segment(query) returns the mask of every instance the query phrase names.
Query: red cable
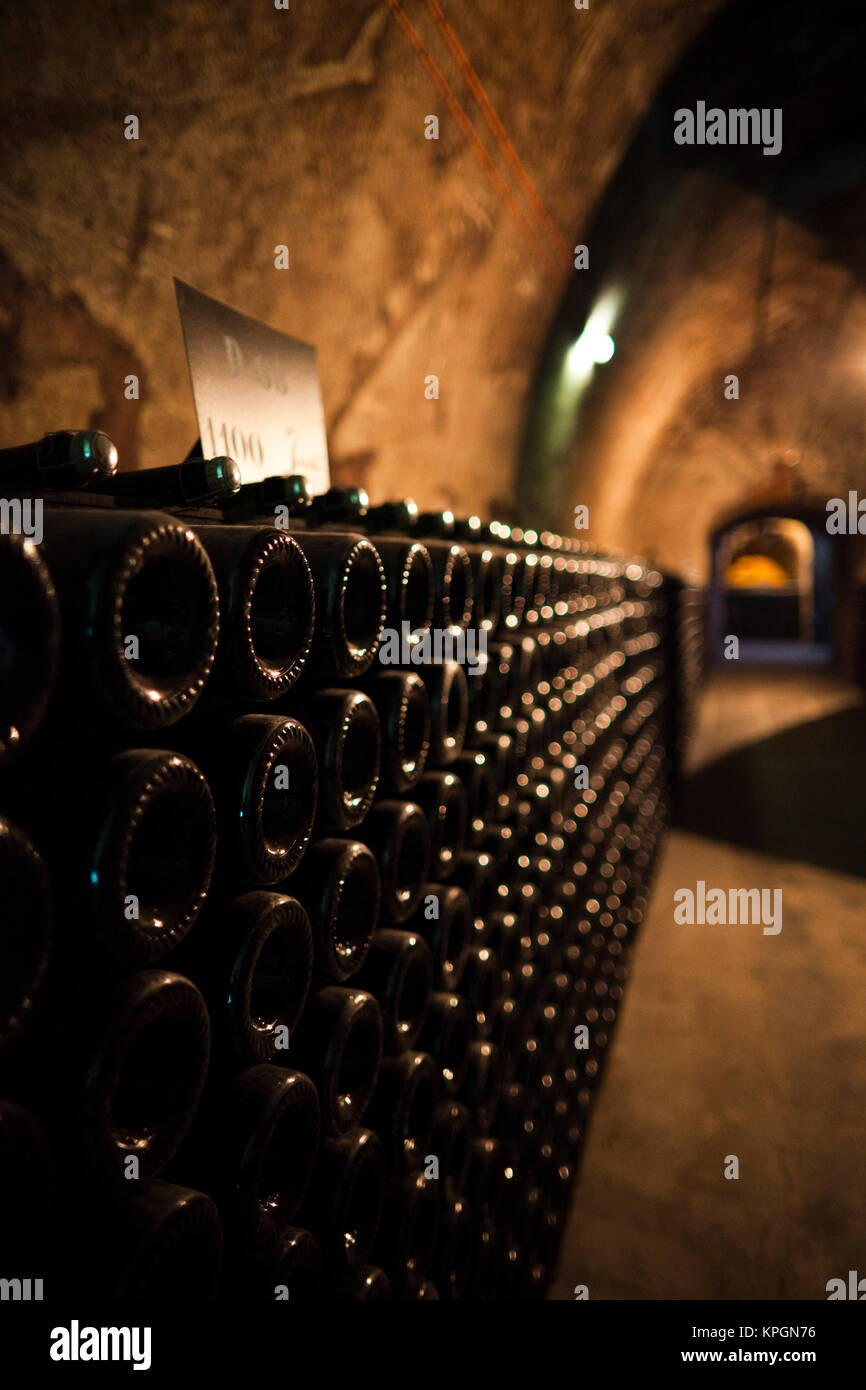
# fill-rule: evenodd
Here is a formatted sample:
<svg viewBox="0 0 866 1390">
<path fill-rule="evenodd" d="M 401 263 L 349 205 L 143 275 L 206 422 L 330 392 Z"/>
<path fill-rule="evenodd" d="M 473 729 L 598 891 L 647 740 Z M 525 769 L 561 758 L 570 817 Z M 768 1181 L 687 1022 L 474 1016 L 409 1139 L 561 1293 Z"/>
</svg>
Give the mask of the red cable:
<svg viewBox="0 0 866 1390">
<path fill-rule="evenodd" d="M 524 232 L 542 254 L 556 284 L 560 278 L 562 269 L 547 244 L 540 238 L 537 230 L 499 172 L 438 65 L 409 19 L 398 0 L 386 0 L 435 85 L 445 100 L 451 114 L 483 170 L 507 207 Z"/>
<path fill-rule="evenodd" d="M 558 256 L 562 258 L 563 266 L 570 267 L 571 257 L 567 246 L 518 155 L 470 60 L 437 0 L 426 0 L 427 5 L 483 114 L 502 154 L 530 207 L 535 213 Z"/>
</svg>

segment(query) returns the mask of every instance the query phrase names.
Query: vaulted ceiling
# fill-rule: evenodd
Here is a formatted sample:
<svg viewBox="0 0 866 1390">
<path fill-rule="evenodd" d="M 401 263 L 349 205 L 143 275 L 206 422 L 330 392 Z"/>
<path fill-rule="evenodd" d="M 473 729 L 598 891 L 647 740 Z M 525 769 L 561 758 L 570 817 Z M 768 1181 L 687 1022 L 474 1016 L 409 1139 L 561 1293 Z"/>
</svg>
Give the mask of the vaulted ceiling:
<svg viewBox="0 0 866 1390">
<path fill-rule="evenodd" d="M 334 475 L 363 481 L 377 498 L 410 492 L 424 504 L 496 512 L 520 508 L 565 527 L 577 502 L 589 504 L 593 537 L 701 569 L 712 520 L 763 484 L 781 456 L 812 492 L 862 477 L 866 335 L 860 94 L 844 74 L 852 42 L 841 5 L 723 6 L 719 0 L 590 0 L 586 10 L 560 0 L 441 0 L 444 11 L 557 233 L 529 232 L 511 171 L 427 0 L 292 1 L 289 10 L 200 0 L 142 5 L 28 3 L 0 20 L 0 444 L 91 421 L 110 430 L 130 466 L 178 460 L 196 436 L 172 275 L 317 345 Z M 674 144 L 673 109 L 702 99 L 726 106 L 785 107 L 783 154 Z M 616 289 L 615 353 L 578 395 L 552 405 L 565 355 L 598 299 Z M 474 126 L 474 137 L 431 73 L 431 59 Z M 561 246 L 589 245 L 590 269 L 576 271 Z M 127 374 L 141 376 L 141 400 L 123 399 Z M 140 140 L 124 139 L 124 116 L 139 116 Z M 274 246 L 289 246 L 290 270 L 274 269 Z M 725 399 L 724 377 L 739 376 L 739 400 Z M 424 138 L 428 115 L 439 116 L 439 140 Z M 439 399 L 424 395 L 429 375 L 439 377 Z"/>
</svg>

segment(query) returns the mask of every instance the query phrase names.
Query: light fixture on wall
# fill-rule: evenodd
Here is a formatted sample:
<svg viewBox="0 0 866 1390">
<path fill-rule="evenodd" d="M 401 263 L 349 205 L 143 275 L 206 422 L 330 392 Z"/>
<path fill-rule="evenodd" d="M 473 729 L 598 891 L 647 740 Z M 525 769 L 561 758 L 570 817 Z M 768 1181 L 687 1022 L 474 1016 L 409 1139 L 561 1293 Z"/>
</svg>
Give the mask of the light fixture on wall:
<svg viewBox="0 0 866 1390">
<path fill-rule="evenodd" d="M 619 296 L 609 291 L 598 302 L 590 314 L 582 332 L 566 353 L 564 367 L 565 375 L 575 385 L 585 383 L 592 373 L 594 366 L 609 362 L 614 355 L 615 343 L 610 331 L 619 305 Z"/>
</svg>

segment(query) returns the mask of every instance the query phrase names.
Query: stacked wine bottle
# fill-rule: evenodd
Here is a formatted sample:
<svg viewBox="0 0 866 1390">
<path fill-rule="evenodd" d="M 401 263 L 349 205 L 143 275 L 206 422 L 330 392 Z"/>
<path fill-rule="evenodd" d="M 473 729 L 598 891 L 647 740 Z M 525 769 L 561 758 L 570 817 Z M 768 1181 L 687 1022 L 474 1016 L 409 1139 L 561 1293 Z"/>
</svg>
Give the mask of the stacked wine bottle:
<svg viewBox="0 0 866 1390">
<path fill-rule="evenodd" d="M 574 540 L 445 514 L 420 516 L 408 502 L 368 508 L 358 493 L 333 491 L 312 502 L 294 480 L 272 480 L 208 506 L 140 484 L 138 496 L 44 492 L 43 537 L 0 536 L 0 891 L 3 901 L 0 1013 L 0 1277 L 43 1280 L 44 1296 L 62 1302 L 70 1290 L 141 1301 L 540 1298 L 551 1279 L 595 1095 L 621 1004 L 669 809 L 682 715 L 678 586 L 638 562 L 596 555 Z"/>
</svg>

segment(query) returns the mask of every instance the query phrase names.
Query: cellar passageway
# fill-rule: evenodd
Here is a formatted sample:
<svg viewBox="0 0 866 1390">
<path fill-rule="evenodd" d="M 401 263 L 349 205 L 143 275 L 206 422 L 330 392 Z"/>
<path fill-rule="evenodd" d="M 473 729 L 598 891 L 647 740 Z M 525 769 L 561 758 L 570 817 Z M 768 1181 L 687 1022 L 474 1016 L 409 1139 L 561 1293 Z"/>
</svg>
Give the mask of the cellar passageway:
<svg viewBox="0 0 866 1390">
<path fill-rule="evenodd" d="M 296 520 L 291 600 L 316 628 L 278 696 L 268 673 L 281 605 L 257 591 L 259 662 L 239 659 L 226 590 L 238 595 L 244 516 L 272 557 L 275 484 L 229 503 L 234 539 L 207 537 L 215 511 L 179 510 L 198 586 L 214 561 L 223 630 L 190 678 L 184 707 L 168 694 L 146 708 L 109 614 L 148 606 L 112 594 L 105 545 L 131 514 L 100 493 L 90 549 L 71 509 L 47 507 L 41 611 L 53 582 L 61 600 L 60 681 L 32 750 L 37 768 L 67 747 L 68 701 L 83 712 L 73 775 L 49 798 L 25 748 L 0 809 L 44 853 L 61 923 L 80 911 L 93 937 L 57 934 L 16 995 L 16 1030 L 36 994 L 34 1055 L 64 1062 L 80 1091 L 11 1074 L 11 1088 L 65 1151 L 65 1109 L 112 1113 L 80 1099 L 94 1070 L 53 1042 L 90 992 L 104 993 L 100 951 L 136 971 L 163 949 L 214 1014 L 213 1058 L 200 1115 L 191 1085 L 168 1179 L 216 1197 L 226 1232 L 224 1277 L 211 1250 L 207 1279 L 233 1289 L 248 1256 L 241 1226 L 279 1246 L 253 1199 L 240 1220 L 228 1156 L 206 1136 L 220 1103 L 266 1055 L 247 994 L 224 990 L 222 915 L 245 885 L 274 889 L 291 861 L 288 891 L 314 919 L 310 971 L 256 957 L 266 991 L 305 979 L 289 1060 L 319 1086 L 322 1136 L 349 1116 L 370 1180 L 314 1183 L 268 1216 L 309 1229 L 330 1290 L 369 1296 L 345 1257 L 380 1265 L 399 1299 L 431 1296 L 400 1235 L 423 1201 L 448 1203 L 429 1260 L 433 1292 L 530 1298 L 547 1289 L 565 1196 L 556 1188 L 588 1099 L 581 1078 L 540 1069 L 571 1051 L 574 1017 L 598 1023 L 604 1070 L 551 1297 L 587 1284 L 591 1299 L 824 1298 L 827 1280 L 866 1267 L 866 855 L 862 810 L 866 765 L 866 677 L 866 119 L 861 13 L 847 0 L 595 0 L 582 8 L 565 0 L 334 0 L 328 4 L 28 2 L 0 15 L 0 448 L 69 428 L 107 431 L 119 451 L 118 492 L 152 486 L 132 473 L 177 463 L 199 435 L 174 279 L 315 348 L 332 485 L 368 491 L 373 508 L 413 496 L 435 591 L 409 595 L 440 631 L 464 608 L 469 572 L 503 601 L 487 683 L 471 680 L 468 719 L 456 673 L 434 661 L 415 695 L 360 707 L 378 669 L 374 616 L 409 591 L 402 541 L 375 534 L 388 578 L 369 555 L 350 569 L 342 544 L 306 530 L 341 507 L 333 496 Z M 146 750 L 192 751 L 217 800 L 217 861 L 198 929 L 167 892 L 179 934 L 135 927 L 120 869 L 148 879 L 158 853 L 121 853 L 112 886 L 84 831 L 114 803 L 116 725 Z M 385 1053 L 426 1054 L 437 1104 L 429 1154 L 469 1152 L 468 1135 L 506 1134 L 502 1155 L 474 1146 L 471 1200 L 458 1210 L 459 1181 L 398 1192 L 390 1173 L 429 1155 L 418 1139 L 376 1158 L 364 1135 L 380 1082 L 368 991 L 395 1015 L 403 982 L 429 973 L 435 999 L 413 1044 L 392 1016 Z M 677 923 L 673 895 L 697 886 L 782 891 L 782 929 Z M 310 790 L 315 745 L 320 800 L 277 782 L 242 717 L 252 708 L 317 726 L 293 736 Z M 670 833 L 664 750 L 705 666 L 710 671 Z M 399 766 L 394 708 L 419 710 L 427 691 L 434 725 L 423 784 Z M 179 672 L 172 585 L 160 581 L 151 623 L 160 670 Z M 342 863 L 356 832 L 366 846 L 362 911 L 351 913 L 342 871 L 329 872 L 327 900 L 312 865 Z M 250 435 L 245 388 L 271 376 L 242 369 L 211 424 Z M 580 749 L 613 783 L 561 811 Z M 392 1103 L 386 1066 L 369 1129 L 392 1137 L 414 1073 Z M 285 412 L 285 447 L 307 414 L 293 387 L 263 415 Z M 360 956 L 320 944 L 348 910 Z M 589 928 L 590 951 L 558 950 L 578 911 Z M 350 709 L 366 753 L 359 773 L 350 737 L 331 736 Z M 123 784 L 129 837 L 141 837 L 138 789 Z M 110 1213 L 110 1190 L 94 1222 L 134 1255 Z M 456 920 L 425 915 L 442 878 Z M 277 444 L 260 462 L 267 475 L 298 467 Z M 132 1124 L 95 1136 L 113 1160 Z M 88 1238 L 97 1286 L 116 1267 Z M 472 554 L 454 557 L 445 538 L 455 520 Z M 346 508 L 353 529 L 386 525 L 387 509 L 363 518 Z M 448 842 L 427 858 L 423 819 Z M 459 1237 L 468 1210 L 474 1223 L 472 1265 Z M 622 952 L 629 924 L 643 920 L 636 953 Z M 375 1230 L 386 1167 L 389 1214 Z M 596 895 L 608 869 L 614 877 L 603 913 Z M 286 855 L 260 850 L 272 828 Z M 486 599 L 470 620 L 487 637 Z M 577 566 L 556 537 L 582 544 Z M 294 1181 L 277 1142 L 272 1166 Z M 83 1243 L 63 1241 L 61 1267 Z"/>
<path fill-rule="evenodd" d="M 866 776 L 866 719 L 859 691 L 838 682 L 833 676 L 809 672 L 760 671 L 749 677 L 719 675 L 710 689 L 700 744 L 694 752 L 699 761 L 684 786 L 678 813 L 678 825 L 690 833 L 853 875 L 866 876 L 866 835 L 862 799 Z"/>
<path fill-rule="evenodd" d="M 825 1299 L 827 1281 L 861 1265 L 866 1185 L 850 1175 L 864 1172 L 863 1115 L 866 1110 L 866 966 L 863 789 L 866 754 L 866 718 L 856 690 L 823 671 L 738 671 L 716 673 L 706 689 L 676 825 L 667 840 L 592 1127 L 551 1298 L 570 1299 L 577 1284 L 587 1284 L 591 1299 Z M 675 923 L 673 893 L 702 879 L 709 887 L 782 889 L 782 931 L 774 937 L 751 925 L 683 925 Z M 739 1179 L 723 1176 L 729 1155 L 739 1158 Z"/>
</svg>

